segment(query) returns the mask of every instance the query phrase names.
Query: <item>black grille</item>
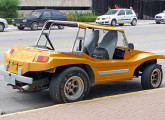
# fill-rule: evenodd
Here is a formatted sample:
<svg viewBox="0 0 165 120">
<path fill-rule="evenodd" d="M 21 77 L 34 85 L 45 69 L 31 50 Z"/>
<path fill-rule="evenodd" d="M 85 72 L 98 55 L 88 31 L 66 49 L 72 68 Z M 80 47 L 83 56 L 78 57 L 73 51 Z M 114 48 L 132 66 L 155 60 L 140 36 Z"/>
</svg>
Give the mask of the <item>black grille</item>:
<svg viewBox="0 0 165 120">
<path fill-rule="evenodd" d="M 102 20 L 105 20 L 105 18 L 102 18 Z"/>
<path fill-rule="evenodd" d="M 21 19 L 14 19 L 15 23 L 22 23 L 24 21 Z"/>
<path fill-rule="evenodd" d="M 156 18 L 162 18 L 162 16 L 156 16 Z"/>
</svg>

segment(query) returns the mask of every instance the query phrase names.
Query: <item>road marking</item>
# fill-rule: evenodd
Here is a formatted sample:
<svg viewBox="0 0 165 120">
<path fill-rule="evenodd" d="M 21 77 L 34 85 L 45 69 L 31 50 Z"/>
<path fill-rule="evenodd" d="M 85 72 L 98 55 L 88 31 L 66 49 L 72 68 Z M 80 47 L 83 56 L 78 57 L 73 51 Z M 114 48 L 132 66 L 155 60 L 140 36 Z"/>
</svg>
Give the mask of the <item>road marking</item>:
<svg viewBox="0 0 165 120">
<path fill-rule="evenodd" d="M 124 96 L 136 94 L 141 93 L 150 92 L 159 90 L 164 89 L 165 89 L 165 87 L 161 88 L 159 88 L 155 89 L 145 90 L 134 92 L 122 94 L 110 96 L 100 97 L 102 98 L 97 98 L 89 100 L 80 101 L 72 103 L 68 103 L 55 105 L 47 107 L 40 108 L 36 109 L 30 110 L 19 112 L 13 113 L 2 115 L 0 115 L 0 119 L 1 118 L 14 115 L 27 113 L 35 111 L 43 110 L 55 107 L 61 106 L 74 104 L 79 103 L 83 103 L 87 102 L 100 100 L 108 98 L 111 98 Z"/>
</svg>

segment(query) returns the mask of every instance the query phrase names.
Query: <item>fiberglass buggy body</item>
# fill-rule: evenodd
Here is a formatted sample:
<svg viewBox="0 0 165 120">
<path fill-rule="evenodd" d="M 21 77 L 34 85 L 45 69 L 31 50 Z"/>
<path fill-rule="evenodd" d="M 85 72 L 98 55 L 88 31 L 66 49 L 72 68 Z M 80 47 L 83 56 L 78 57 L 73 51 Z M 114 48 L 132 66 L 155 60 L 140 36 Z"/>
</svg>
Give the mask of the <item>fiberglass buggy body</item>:
<svg viewBox="0 0 165 120">
<path fill-rule="evenodd" d="M 131 80 L 135 77 L 141 76 L 141 81 L 143 89 L 149 89 L 156 88 L 160 87 L 162 80 L 163 75 L 161 67 L 162 66 L 157 64 L 157 59 L 165 59 L 165 56 L 147 52 L 136 50 L 134 50 L 134 46 L 132 43 L 128 43 L 123 29 L 115 27 L 109 26 L 100 25 L 77 22 L 59 21 L 50 20 L 45 23 L 36 45 L 31 47 L 21 46 L 15 47 L 5 53 L 4 63 L 5 69 L 0 71 L 1 74 L 4 75 L 4 80 L 8 82 L 8 85 L 10 85 L 14 88 L 27 91 L 34 91 L 41 90 L 49 88 L 50 95 L 53 100 L 57 103 L 72 102 L 81 100 L 86 98 L 89 92 L 91 86 L 101 83 L 116 81 L 127 80 Z M 57 52 L 54 47 L 49 37 L 50 32 L 53 25 L 59 25 L 73 27 L 78 27 L 79 29 L 71 52 Z M 41 36 L 46 36 L 45 44 L 39 45 L 40 40 Z M 86 30 L 88 29 L 92 31 L 90 35 L 86 38 Z M 99 40 L 100 30 L 105 34 L 101 40 Z M 45 33 L 45 28 L 48 23 L 50 25 L 49 30 Z M 84 30 L 84 34 L 80 36 L 80 30 Z M 75 44 L 78 43 L 78 46 Z"/>
</svg>

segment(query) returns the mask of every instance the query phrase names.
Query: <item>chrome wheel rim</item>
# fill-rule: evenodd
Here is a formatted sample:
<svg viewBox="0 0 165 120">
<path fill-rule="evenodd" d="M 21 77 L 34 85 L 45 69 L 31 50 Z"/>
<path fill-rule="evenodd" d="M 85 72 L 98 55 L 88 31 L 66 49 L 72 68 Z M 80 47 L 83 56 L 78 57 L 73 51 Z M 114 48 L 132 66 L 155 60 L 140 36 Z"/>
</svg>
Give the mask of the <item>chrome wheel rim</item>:
<svg viewBox="0 0 165 120">
<path fill-rule="evenodd" d="M 4 30 L 3 29 L 3 25 L 1 23 L 0 25 L 0 31 Z"/>
<path fill-rule="evenodd" d="M 34 23 L 33 25 L 33 29 L 36 30 L 38 29 L 38 27 L 37 23 Z"/>
<path fill-rule="evenodd" d="M 77 76 L 73 76 L 69 78 L 66 82 L 64 86 L 64 93 L 66 97 L 70 100 L 75 100 L 79 98 L 82 94 L 84 90 L 84 85 L 83 80 L 79 77 Z"/>
<path fill-rule="evenodd" d="M 133 25 L 136 25 L 137 21 L 136 23 L 136 20 L 133 20 Z"/>
<path fill-rule="evenodd" d="M 116 21 L 114 19 L 112 22 L 112 26 L 116 26 Z"/>
<path fill-rule="evenodd" d="M 161 79 L 162 75 L 161 77 L 161 71 L 157 68 L 156 70 L 155 68 L 151 75 L 151 83 L 154 88 L 158 87 L 160 85 L 161 81 L 162 77 Z"/>
</svg>

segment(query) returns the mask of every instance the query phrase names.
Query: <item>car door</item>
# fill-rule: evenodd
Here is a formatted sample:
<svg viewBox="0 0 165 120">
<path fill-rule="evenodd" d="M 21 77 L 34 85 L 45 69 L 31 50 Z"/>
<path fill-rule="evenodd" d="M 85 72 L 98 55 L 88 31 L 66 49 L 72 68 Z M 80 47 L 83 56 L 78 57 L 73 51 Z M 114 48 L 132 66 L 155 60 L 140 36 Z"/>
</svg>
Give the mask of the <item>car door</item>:
<svg viewBox="0 0 165 120">
<path fill-rule="evenodd" d="M 131 23 L 133 18 L 133 14 L 132 10 L 126 10 L 126 15 L 125 19 L 126 17 L 126 22 L 129 23 Z"/>
<path fill-rule="evenodd" d="M 47 11 L 43 11 L 40 17 L 39 24 L 39 26 L 43 26 L 44 24 L 47 20 L 51 20 L 52 18 L 52 14 L 50 10 L 45 10 Z"/>
<path fill-rule="evenodd" d="M 125 10 L 120 10 L 117 15 L 118 24 L 119 23 L 126 23 L 126 19 Z"/>
<path fill-rule="evenodd" d="M 118 32 L 118 38 L 114 54 L 113 55 L 113 59 L 106 60 L 102 59 L 96 60 L 94 66 L 95 66 L 94 70 L 96 77 L 98 83 L 107 82 L 117 81 L 124 80 L 128 80 L 132 79 L 134 71 L 134 66 L 131 66 L 128 60 L 124 58 L 125 54 L 132 54 L 128 51 L 127 44 L 128 44 L 127 41 L 124 36 L 125 36 L 124 33 L 122 33 Z M 117 55 L 121 54 L 121 56 L 116 57 L 114 56 L 115 54 Z"/>
</svg>

